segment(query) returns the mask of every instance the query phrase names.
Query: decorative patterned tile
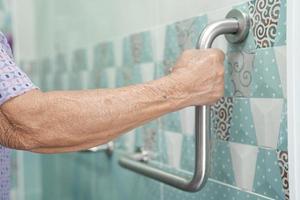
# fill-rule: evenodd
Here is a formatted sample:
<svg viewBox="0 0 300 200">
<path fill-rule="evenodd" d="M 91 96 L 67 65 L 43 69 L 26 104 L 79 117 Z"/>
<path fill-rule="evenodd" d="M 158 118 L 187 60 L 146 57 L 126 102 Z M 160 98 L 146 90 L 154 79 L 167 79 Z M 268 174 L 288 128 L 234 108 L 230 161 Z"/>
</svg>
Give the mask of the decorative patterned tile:
<svg viewBox="0 0 300 200">
<path fill-rule="evenodd" d="M 135 74 L 133 71 L 134 71 L 134 69 L 129 67 L 122 67 L 118 69 L 117 74 L 117 87 L 122 87 L 134 84 L 135 82 L 134 78 Z"/>
<path fill-rule="evenodd" d="M 150 151 L 150 152 L 154 153 L 158 152 L 159 148 L 158 145 L 158 125 L 157 121 L 154 121 L 148 124 L 143 127 L 143 137 L 144 143 L 143 147 L 144 147 L 146 151 Z"/>
<path fill-rule="evenodd" d="M 97 70 L 103 67 L 115 66 L 113 43 L 111 42 L 104 42 L 99 44 L 94 47 L 94 61 L 93 68 Z"/>
<path fill-rule="evenodd" d="M 249 8 L 251 20 L 251 26 L 254 38 L 255 38 L 257 48 L 262 48 L 271 47 L 274 45 L 277 33 L 279 19 L 280 13 L 280 0 L 276 0 L 272 1 L 268 0 L 253 0 L 249 2 Z"/>
<path fill-rule="evenodd" d="M 279 151 L 281 150 L 277 151 L 277 155 L 278 163 L 280 171 L 282 184 L 283 187 L 284 197 L 285 200 L 289 200 L 289 181 L 288 179 L 289 175 L 288 170 L 289 172 L 288 163 L 288 152 L 286 151 Z"/>
<path fill-rule="evenodd" d="M 78 72 L 83 70 L 87 70 L 88 69 L 87 64 L 88 64 L 87 51 L 86 49 L 78 49 L 73 52 L 71 64 L 73 72 Z"/>
<path fill-rule="evenodd" d="M 196 47 L 196 43 L 199 35 L 203 30 L 205 26 L 207 23 L 207 16 L 203 15 L 203 16 L 196 17 L 181 21 L 167 26 L 165 39 L 164 62 L 165 70 L 164 70 L 166 75 L 168 73 L 168 69 L 174 65 L 177 59 L 177 58 L 183 50 L 187 49 L 191 49 Z"/>
<path fill-rule="evenodd" d="M 129 65 L 142 63 L 145 62 L 153 62 L 153 54 L 151 36 L 150 32 L 141 32 L 143 33 L 139 33 L 131 35 L 125 38 L 123 42 L 123 65 L 129 66 Z"/>
<path fill-rule="evenodd" d="M 218 138 L 222 140 L 227 141 L 230 139 L 230 129 L 232 117 L 233 107 L 233 98 L 229 97 L 225 98 L 221 98 L 215 105 L 211 107 L 212 116 L 211 121 L 212 125 L 211 126 L 213 132 L 216 136 Z"/>
<path fill-rule="evenodd" d="M 226 69 L 225 75 L 226 79 L 226 83 L 225 88 L 226 92 L 230 97 L 231 95 L 241 97 L 250 96 L 251 92 L 251 84 L 253 80 L 253 68 L 255 56 L 255 53 L 251 53 L 243 51 L 239 51 L 235 52 L 229 52 L 227 56 Z"/>
<path fill-rule="evenodd" d="M 285 194 L 283 188 L 282 182 L 282 178 L 280 172 L 280 167 L 282 167 L 282 165 L 279 166 L 278 163 L 277 152 L 273 150 L 260 149 L 258 154 L 256 168 L 256 173 L 253 186 L 253 191 L 260 194 L 276 199 L 284 199 Z"/>
<path fill-rule="evenodd" d="M 247 97 L 270 98 L 281 98 L 285 96 L 286 90 L 286 64 L 285 47 L 278 47 L 274 48 L 268 48 L 256 50 L 254 53 L 243 51 L 233 51 L 228 53 L 227 58 L 225 62 L 225 96 Z"/>
</svg>

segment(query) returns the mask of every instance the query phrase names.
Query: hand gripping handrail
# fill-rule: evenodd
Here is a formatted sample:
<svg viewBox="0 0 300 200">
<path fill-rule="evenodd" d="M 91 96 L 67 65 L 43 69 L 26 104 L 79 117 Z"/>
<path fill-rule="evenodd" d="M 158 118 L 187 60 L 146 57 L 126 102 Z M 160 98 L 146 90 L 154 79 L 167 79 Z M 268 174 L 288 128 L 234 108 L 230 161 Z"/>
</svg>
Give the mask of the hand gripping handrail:
<svg viewBox="0 0 300 200">
<path fill-rule="evenodd" d="M 148 164 L 149 156 L 148 158 L 147 153 L 143 152 L 128 156 L 120 157 L 119 164 L 123 167 L 164 183 L 182 190 L 192 192 L 197 192 L 205 185 L 208 176 L 209 158 L 209 132 L 210 128 L 209 123 L 210 119 L 209 106 L 196 106 L 195 111 L 195 163 L 194 174 L 192 179 L 180 176 L 167 172 L 161 170 Z M 249 20 L 246 14 L 236 9 L 233 9 L 227 14 L 226 19 L 214 22 L 208 25 L 204 30 L 200 36 L 196 48 L 201 49 L 211 48 L 212 44 L 216 37 L 223 34 L 227 34 L 226 37 L 230 43 L 238 43 L 243 41 L 247 37 L 249 30 Z"/>
</svg>

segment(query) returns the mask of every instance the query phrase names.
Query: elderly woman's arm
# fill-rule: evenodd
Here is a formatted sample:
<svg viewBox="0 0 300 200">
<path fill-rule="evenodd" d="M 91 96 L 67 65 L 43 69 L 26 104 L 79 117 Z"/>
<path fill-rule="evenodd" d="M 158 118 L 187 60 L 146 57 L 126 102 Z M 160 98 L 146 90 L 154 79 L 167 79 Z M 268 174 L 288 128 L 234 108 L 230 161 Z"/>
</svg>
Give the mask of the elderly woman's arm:
<svg viewBox="0 0 300 200">
<path fill-rule="evenodd" d="M 205 51 L 193 50 L 189 50 L 184 53 L 178 61 L 171 74 L 158 80 L 153 81 L 143 84 L 114 89 L 104 89 L 80 91 L 57 91 L 44 93 L 38 90 L 33 90 L 8 101 L 1 106 L 0 121 L 0 143 L 5 146 L 12 148 L 25 150 L 42 153 L 52 153 L 76 151 L 85 149 L 105 143 L 117 137 L 121 134 L 167 113 L 175 111 L 188 106 L 210 104 L 214 102 L 223 95 L 223 75 L 224 75 L 223 64 L 224 54 L 218 50 L 209 50 Z"/>
</svg>

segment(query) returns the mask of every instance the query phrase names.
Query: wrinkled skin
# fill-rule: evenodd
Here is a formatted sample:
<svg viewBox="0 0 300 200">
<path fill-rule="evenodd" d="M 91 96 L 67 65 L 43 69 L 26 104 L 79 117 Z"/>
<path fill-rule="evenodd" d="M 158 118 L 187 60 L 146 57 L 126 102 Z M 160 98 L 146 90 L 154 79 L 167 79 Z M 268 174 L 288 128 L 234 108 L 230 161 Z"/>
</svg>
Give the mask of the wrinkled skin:
<svg viewBox="0 0 300 200">
<path fill-rule="evenodd" d="M 171 70 L 170 74 L 160 79 L 142 84 L 127 87 L 112 89 L 104 89 L 77 91 L 64 91 L 42 92 L 38 90 L 34 90 L 12 99 L 2 105 L 0 115 L 0 144 L 11 148 L 40 153 L 56 153 L 77 151 L 90 148 L 107 142 L 132 129 L 170 112 L 173 112 L 188 106 L 212 104 L 223 96 L 224 88 L 224 54 L 219 50 L 211 49 L 209 50 L 187 50 L 181 55 L 176 64 Z"/>
</svg>

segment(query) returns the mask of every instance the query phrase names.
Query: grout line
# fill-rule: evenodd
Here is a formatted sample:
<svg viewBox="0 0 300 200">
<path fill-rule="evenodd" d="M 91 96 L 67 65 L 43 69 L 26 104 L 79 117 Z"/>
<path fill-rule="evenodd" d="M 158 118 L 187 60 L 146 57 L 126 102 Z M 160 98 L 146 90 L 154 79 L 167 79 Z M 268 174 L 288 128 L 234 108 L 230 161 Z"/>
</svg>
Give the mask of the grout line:
<svg viewBox="0 0 300 200">
<path fill-rule="evenodd" d="M 210 181 L 224 186 L 227 187 L 237 190 L 248 193 L 254 195 L 270 200 L 274 200 L 273 198 L 267 197 L 257 193 L 251 191 L 247 191 L 232 185 L 227 184 L 214 179 L 209 178 L 208 180 Z"/>
</svg>

